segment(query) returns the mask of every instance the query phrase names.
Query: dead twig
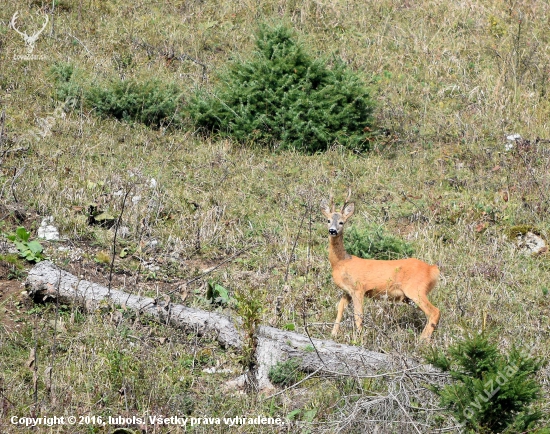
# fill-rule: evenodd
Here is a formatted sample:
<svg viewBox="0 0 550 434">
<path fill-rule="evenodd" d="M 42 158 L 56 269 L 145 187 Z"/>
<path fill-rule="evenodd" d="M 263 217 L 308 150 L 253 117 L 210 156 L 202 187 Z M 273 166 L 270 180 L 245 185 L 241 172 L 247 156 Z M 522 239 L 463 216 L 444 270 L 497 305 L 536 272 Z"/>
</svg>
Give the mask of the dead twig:
<svg viewBox="0 0 550 434">
<path fill-rule="evenodd" d="M 19 203 L 19 201 L 15 193 L 15 184 L 17 180 L 25 171 L 26 167 L 26 162 L 23 167 L 20 170 L 14 169 L 14 176 L 13 176 L 10 188 L 14 199 L 15 203 Z M 0 197 L 2 196 L 0 193 Z"/>
<path fill-rule="evenodd" d="M 108 287 L 109 293 L 111 289 L 112 277 L 114 265 L 116 250 L 116 243 L 118 231 L 121 222 L 125 207 L 126 201 L 128 197 L 134 186 L 135 185 L 131 185 L 126 191 L 125 195 L 124 195 L 121 207 L 121 211 L 119 216 L 116 222 L 115 227 L 114 236 L 112 246 L 112 254 L 108 282 Z"/>
</svg>

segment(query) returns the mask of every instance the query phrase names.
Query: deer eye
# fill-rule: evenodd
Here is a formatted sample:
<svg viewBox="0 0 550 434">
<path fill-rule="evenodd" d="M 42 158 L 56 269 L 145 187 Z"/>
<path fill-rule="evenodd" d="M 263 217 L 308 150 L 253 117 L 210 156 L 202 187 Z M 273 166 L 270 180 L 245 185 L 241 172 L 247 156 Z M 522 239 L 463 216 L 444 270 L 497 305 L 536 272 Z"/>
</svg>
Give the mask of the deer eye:
<svg viewBox="0 0 550 434">
<path fill-rule="evenodd" d="M 331 220 L 328 220 L 328 223 L 331 223 Z"/>
<path fill-rule="evenodd" d="M 339 222 L 339 225 L 343 225 L 344 223 L 343 222 Z"/>
</svg>

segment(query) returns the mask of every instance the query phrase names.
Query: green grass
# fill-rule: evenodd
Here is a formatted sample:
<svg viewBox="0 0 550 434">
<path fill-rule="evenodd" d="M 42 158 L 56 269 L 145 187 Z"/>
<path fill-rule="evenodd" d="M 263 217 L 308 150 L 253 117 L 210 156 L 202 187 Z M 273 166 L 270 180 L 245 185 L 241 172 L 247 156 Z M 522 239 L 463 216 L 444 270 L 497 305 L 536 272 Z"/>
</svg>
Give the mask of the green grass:
<svg viewBox="0 0 550 434">
<path fill-rule="evenodd" d="M 121 215 L 123 195 L 130 190 L 122 218 L 128 234 L 117 239 L 116 282 L 149 294 L 194 277 L 246 247 L 251 248 L 208 276 L 234 296 L 236 291 L 252 291 L 263 305 L 261 324 L 293 325 L 302 333 L 304 318 L 313 337 L 329 338 L 340 293 L 331 281 L 325 224 L 318 203 L 332 192 L 340 202 L 351 186 L 356 207 L 351 225 L 375 225 L 412 246 L 415 257 L 440 265 L 443 277 L 430 298 L 443 314 L 433 344 L 446 348 L 465 330 L 489 328 L 498 332 L 500 348 L 524 342 L 540 357 L 548 358 L 549 300 L 543 289 L 549 285 L 549 256 L 527 257 L 518 254 L 507 234 L 514 226 L 529 225 L 548 236 L 549 145 L 533 140 L 550 138 L 548 85 L 550 57 L 547 51 L 550 7 L 542 2 L 503 4 L 489 1 L 475 3 L 370 1 L 364 2 L 200 2 L 58 1 L 53 36 L 48 28 L 37 40 L 34 52 L 47 60 L 14 60 L 26 50 L 21 36 L 6 26 L 18 8 L 21 28 L 31 31 L 33 23 L 28 8 L 10 0 L 0 12 L 0 65 L 0 113 L 5 111 L 4 140 L 0 140 L 0 202 L 12 211 L 1 231 L 11 233 L 19 226 L 14 210 L 25 209 L 31 220 L 24 223 L 34 238 L 42 215 L 53 215 L 67 246 L 81 249 L 85 270 L 99 251 L 110 252 L 114 232 L 87 223 L 90 203 L 113 216 Z M 63 110 L 50 70 L 54 62 L 71 62 L 86 83 L 107 83 L 113 80 L 176 82 L 180 89 L 214 89 L 218 70 L 252 52 L 257 21 L 289 23 L 317 57 L 337 55 L 373 89 L 375 123 L 387 132 L 366 154 L 352 154 L 338 145 L 312 157 L 285 150 L 276 154 L 217 137 L 201 138 L 191 130 L 156 129 L 103 117 L 88 108 Z M 66 408 L 102 414 L 187 408 L 188 396 L 195 397 L 193 414 L 241 414 L 251 404 L 251 413 L 286 415 L 300 407 L 304 413 L 317 408 L 313 422 L 333 421 L 359 393 L 329 379 L 310 379 L 296 393 L 296 404 L 284 398 L 259 403 L 251 396 L 221 395 L 219 379 L 201 375 L 187 364 L 202 347 L 212 349 L 212 360 L 238 368 L 238 355 L 222 352 L 213 345 L 166 329 L 154 333 L 173 337 L 174 344 L 157 345 L 139 322 L 122 322 L 137 339 L 120 336 L 119 324 L 92 315 L 70 327 L 61 340 L 66 352 L 57 356 L 53 379 L 56 400 L 48 399 L 43 372 L 51 347 L 51 311 L 37 318 L 22 316 L 25 334 L 1 333 L 0 362 L 5 369 L 2 394 L 14 404 L 6 412 L 27 415 L 34 404 L 32 374 L 25 365 L 37 335 L 42 359 L 38 384 L 40 411 L 55 414 Z M 425 318 L 412 306 L 366 301 L 363 343 L 368 349 L 422 357 L 417 340 Z M 185 304 L 210 309 L 201 280 L 189 286 Z M 45 255 L 73 266 L 79 262 L 55 245 L 45 243 Z M 505 136 L 517 132 L 534 144 L 506 153 Z M 353 338 L 348 311 L 339 339 L 348 344 Z M 118 391 L 125 378 L 134 389 L 127 403 Z M 109 272 L 98 266 L 96 280 Z M 33 14 L 43 5 L 33 2 L 30 9 Z M 133 253 L 119 258 L 124 246 Z"/>
</svg>

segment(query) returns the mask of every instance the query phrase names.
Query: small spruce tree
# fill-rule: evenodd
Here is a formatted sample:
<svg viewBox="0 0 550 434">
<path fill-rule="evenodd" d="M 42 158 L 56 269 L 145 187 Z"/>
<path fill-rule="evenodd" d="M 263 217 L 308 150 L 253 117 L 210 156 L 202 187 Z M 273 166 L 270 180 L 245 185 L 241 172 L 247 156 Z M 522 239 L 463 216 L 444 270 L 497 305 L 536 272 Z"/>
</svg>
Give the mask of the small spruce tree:
<svg viewBox="0 0 550 434">
<path fill-rule="evenodd" d="M 541 361 L 531 357 L 514 347 L 505 355 L 498 351 L 496 344 L 490 342 L 486 334 L 482 333 L 466 339 L 449 348 L 449 357 L 438 350 L 434 350 L 427 359 L 430 363 L 449 373 L 454 383 L 434 390 L 440 397 L 442 406 L 449 408 L 457 420 L 471 433 L 517 433 L 534 429 L 543 415 L 539 410 L 531 408 L 530 405 L 539 399 L 541 387 L 533 377 L 543 365 Z M 541 433 L 550 433 L 550 431 L 544 429 L 533 432 Z"/>
<path fill-rule="evenodd" d="M 372 113 L 374 105 L 368 90 L 357 74 L 353 73 L 341 60 L 334 59 L 331 69 L 326 61 L 312 58 L 296 40 L 292 32 L 284 26 L 272 28 L 264 25 L 258 30 L 255 51 L 251 60 L 233 62 L 225 73 L 221 73 L 218 85 L 211 94 L 205 91 L 198 91 L 190 100 L 188 107 L 190 116 L 196 127 L 244 142 L 251 141 L 280 149 L 294 149 L 309 153 L 323 151 L 336 142 L 352 150 L 364 151 L 370 148 L 370 133 L 373 122 Z"/>
</svg>

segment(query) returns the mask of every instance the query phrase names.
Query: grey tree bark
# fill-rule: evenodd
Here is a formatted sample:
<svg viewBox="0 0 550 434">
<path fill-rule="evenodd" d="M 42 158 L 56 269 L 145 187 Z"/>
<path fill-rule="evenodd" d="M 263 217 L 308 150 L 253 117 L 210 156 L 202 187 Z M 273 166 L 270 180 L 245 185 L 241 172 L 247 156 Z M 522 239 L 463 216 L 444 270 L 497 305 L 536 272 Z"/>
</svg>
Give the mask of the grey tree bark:
<svg viewBox="0 0 550 434">
<path fill-rule="evenodd" d="M 42 261 L 30 270 L 26 283 L 27 291 L 32 298 L 45 300 L 49 298 L 80 305 L 89 311 L 96 309 L 103 300 L 124 306 L 141 314 L 150 315 L 163 322 L 186 331 L 215 337 L 221 346 L 240 350 L 243 345 L 242 332 L 238 329 L 239 319 L 213 312 L 205 311 L 146 297 L 142 297 L 118 290 L 111 289 L 79 278 L 59 268 L 49 261 Z M 348 375 L 358 377 L 380 375 L 397 370 L 419 370 L 427 373 L 433 372 L 434 368 L 401 358 L 397 359 L 388 355 L 367 350 L 365 348 L 340 344 L 330 340 L 315 339 L 298 333 L 282 330 L 267 326 L 260 326 L 257 332 L 258 343 L 256 353 L 257 366 L 255 377 L 258 389 L 263 390 L 273 388 L 267 376 L 270 368 L 279 362 L 291 359 L 297 359 L 303 372 L 331 375 Z M 245 377 L 241 377 L 233 383 L 242 386 Z"/>
</svg>

